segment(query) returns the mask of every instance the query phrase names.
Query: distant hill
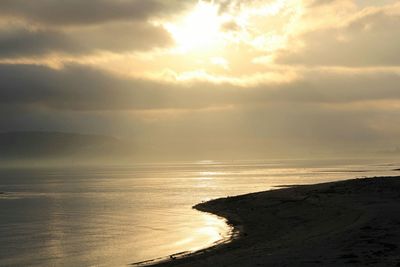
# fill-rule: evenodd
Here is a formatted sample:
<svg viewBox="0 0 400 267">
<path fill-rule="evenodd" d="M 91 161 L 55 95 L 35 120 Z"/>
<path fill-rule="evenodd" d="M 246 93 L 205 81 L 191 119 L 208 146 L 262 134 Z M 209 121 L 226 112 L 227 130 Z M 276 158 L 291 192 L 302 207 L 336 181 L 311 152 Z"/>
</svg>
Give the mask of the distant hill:
<svg viewBox="0 0 400 267">
<path fill-rule="evenodd" d="M 55 158 L 67 158 L 74 157 L 78 158 L 95 157 L 106 157 L 119 152 L 125 146 L 123 142 L 113 137 L 98 135 L 93 135 L 57 132 L 7 132 L 3 133 L 0 133 L 0 159 L 9 159 L 18 160 L 44 158 L 54 159 Z"/>
</svg>

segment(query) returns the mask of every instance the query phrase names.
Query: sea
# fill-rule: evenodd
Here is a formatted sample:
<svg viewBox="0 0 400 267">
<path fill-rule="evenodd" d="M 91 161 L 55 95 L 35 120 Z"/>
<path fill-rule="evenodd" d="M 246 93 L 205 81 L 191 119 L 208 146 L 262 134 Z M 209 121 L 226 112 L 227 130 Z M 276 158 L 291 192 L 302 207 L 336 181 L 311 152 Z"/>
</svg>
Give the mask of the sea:
<svg viewBox="0 0 400 267">
<path fill-rule="evenodd" d="M 311 184 L 362 177 L 399 175 L 397 162 L 373 159 L 325 159 L 309 161 L 298 160 L 206 161 L 186 162 L 133 164 L 129 166 L 0 168 L 0 266 L 126 266 L 130 264 L 153 259 L 159 259 L 177 253 L 194 251 L 211 246 L 216 243 L 228 241 L 233 231 L 222 218 L 192 209 L 193 205 L 211 199 L 273 189 L 283 185 Z"/>
</svg>

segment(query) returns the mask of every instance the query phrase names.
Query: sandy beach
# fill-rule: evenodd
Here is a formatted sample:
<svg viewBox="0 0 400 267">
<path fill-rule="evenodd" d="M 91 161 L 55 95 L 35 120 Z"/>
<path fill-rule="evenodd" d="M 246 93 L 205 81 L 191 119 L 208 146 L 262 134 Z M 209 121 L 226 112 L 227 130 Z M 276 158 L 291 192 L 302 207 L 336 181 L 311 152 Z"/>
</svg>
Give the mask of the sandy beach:
<svg viewBox="0 0 400 267">
<path fill-rule="evenodd" d="M 200 266 L 266 266 L 400 266 L 400 177 L 375 177 L 312 185 L 304 185 L 285 187 L 275 190 L 218 199 L 196 205 L 195 209 L 225 217 L 228 221 L 239 233 L 230 243 L 218 245 L 192 254 L 171 256 L 168 260 L 151 265 L 160 267 L 179 266 L 195 267 Z"/>
</svg>

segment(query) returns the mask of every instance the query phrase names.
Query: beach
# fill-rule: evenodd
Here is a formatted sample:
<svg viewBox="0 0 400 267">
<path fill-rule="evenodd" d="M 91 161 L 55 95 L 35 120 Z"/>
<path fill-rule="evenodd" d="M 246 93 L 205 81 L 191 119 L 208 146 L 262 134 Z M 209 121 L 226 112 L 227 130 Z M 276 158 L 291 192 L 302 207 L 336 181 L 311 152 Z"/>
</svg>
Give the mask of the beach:
<svg viewBox="0 0 400 267">
<path fill-rule="evenodd" d="M 156 267 L 185 266 L 195 267 L 200 266 L 360 266 L 400 266 L 400 177 L 373 177 L 311 185 L 283 186 L 275 190 L 217 199 L 195 205 L 195 209 L 217 215 L 226 218 L 229 224 L 234 227 L 236 233 L 230 243 L 218 245 L 192 253 L 180 255 L 172 255 L 165 260 L 151 265 Z"/>
</svg>

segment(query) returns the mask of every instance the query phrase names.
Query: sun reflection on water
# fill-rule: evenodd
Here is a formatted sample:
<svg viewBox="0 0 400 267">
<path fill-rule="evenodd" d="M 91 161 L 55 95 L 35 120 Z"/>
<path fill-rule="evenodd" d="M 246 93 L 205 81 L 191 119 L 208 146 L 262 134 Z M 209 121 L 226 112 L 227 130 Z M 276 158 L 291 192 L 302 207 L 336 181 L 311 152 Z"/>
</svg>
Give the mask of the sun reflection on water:
<svg viewBox="0 0 400 267">
<path fill-rule="evenodd" d="M 204 248 L 205 243 L 211 244 L 215 244 L 229 240 L 232 230 L 226 223 L 226 220 L 217 216 L 205 213 L 202 213 L 202 224 L 203 226 L 197 229 L 193 232 L 189 233 L 192 237 L 181 240 L 177 242 L 181 245 L 187 243 L 192 245 L 190 251 L 195 251 Z"/>
<path fill-rule="evenodd" d="M 211 176 L 215 176 L 219 174 L 220 174 L 220 172 L 210 171 L 205 171 L 198 173 L 202 176 L 206 176 L 203 178 Z"/>
</svg>

